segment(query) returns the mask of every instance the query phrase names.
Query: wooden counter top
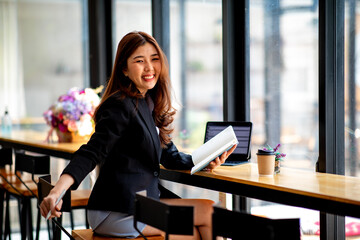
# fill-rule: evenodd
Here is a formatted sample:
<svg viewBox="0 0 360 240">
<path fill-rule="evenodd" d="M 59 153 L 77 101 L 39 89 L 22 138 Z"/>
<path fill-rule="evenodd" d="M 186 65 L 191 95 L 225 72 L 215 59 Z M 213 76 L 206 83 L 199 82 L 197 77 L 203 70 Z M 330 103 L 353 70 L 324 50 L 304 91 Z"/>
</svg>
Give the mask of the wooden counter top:
<svg viewBox="0 0 360 240">
<path fill-rule="evenodd" d="M 0 145 L 31 151 L 39 153 L 47 154 L 52 156 L 59 157 L 67 159 L 71 159 L 71 154 L 77 150 L 84 142 L 63 143 L 59 143 L 56 141 L 50 142 L 46 142 L 47 132 L 42 132 L 28 129 L 26 130 L 13 130 L 10 135 L 2 135 L 0 132 Z"/>
<path fill-rule="evenodd" d="M 189 171 L 168 170 L 162 167 L 160 177 L 162 179 L 224 192 L 290 205 L 308 208 L 318 210 L 325 210 L 334 214 L 354 216 L 360 217 L 360 178 L 323 173 L 319 173 L 297 169 L 281 168 L 281 172 L 272 178 L 266 177 L 260 177 L 258 173 L 257 164 L 253 163 L 248 163 L 236 166 L 220 166 L 211 172 L 201 171 L 191 176 Z"/>
</svg>

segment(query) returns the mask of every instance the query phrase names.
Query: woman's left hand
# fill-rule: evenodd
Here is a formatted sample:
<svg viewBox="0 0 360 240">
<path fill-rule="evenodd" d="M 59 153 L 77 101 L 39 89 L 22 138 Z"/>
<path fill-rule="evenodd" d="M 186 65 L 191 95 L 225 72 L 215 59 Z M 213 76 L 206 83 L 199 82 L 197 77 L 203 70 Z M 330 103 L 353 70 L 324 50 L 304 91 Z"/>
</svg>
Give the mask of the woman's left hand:
<svg viewBox="0 0 360 240">
<path fill-rule="evenodd" d="M 221 156 L 216 158 L 216 159 L 210 162 L 206 168 L 206 169 L 211 171 L 225 162 L 225 161 L 228 157 L 235 149 L 237 145 L 234 145 L 232 148 L 227 151 L 224 152 Z"/>
</svg>

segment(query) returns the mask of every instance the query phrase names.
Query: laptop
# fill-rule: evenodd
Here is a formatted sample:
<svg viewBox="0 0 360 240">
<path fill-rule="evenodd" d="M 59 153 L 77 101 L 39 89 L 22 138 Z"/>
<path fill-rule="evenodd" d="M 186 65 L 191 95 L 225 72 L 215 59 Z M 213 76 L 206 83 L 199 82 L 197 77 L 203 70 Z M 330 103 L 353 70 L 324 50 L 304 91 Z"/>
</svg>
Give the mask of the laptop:
<svg viewBox="0 0 360 240">
<path fill-rule="evenodd" d="M 252 122 L 242 122 L 238 121 L 230 122 L 223 122 L 209 121 L 206 125 L 205 137 L 204 142 L 206 142 L 230 125 L 233 127 L 234 131 L 239 143 L 233 153 L 228 157 L 223 165 L 232 166 L 241 164 L 249 162 L 251 155 L 250 146 L 251 140 L 252 126 Z"/>
</svg>

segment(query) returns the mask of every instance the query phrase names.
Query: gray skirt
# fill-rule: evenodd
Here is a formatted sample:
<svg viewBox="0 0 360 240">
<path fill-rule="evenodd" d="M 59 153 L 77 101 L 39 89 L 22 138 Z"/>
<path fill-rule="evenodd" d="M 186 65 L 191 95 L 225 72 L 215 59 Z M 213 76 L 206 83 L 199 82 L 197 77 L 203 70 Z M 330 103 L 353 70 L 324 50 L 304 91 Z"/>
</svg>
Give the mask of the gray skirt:
<svg viewBox="0 0 360 240">
<path fill-rule="evenodd" d="M 135 229 L 133 225 L 134 221 L 133 215 L 117 212 L 106 211 L 92 210 L 88 210 L 88 220 L 89 224 L 95 233 L 105 236 L 121 237 L 126 238 L 134 238 L 140 235 Z M 142 232 L 145 228 L 146 224 L 139 222 L 137 224 L 138 229 Z"/>
</svg>

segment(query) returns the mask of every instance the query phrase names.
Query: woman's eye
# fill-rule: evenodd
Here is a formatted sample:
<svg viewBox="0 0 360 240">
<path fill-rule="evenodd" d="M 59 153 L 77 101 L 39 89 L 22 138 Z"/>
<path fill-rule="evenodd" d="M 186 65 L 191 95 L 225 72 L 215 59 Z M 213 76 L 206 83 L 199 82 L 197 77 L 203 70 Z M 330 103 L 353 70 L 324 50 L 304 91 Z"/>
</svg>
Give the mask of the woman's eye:
<svg viewBox="0 0 360 240">
<path fill-rule="evenodd" d="M 159 60 L 159 58 L 153 58 L 153 61 L 155 61 Z"/>
<path fill-rule="evenodd" d="M 139 63 L 144 62 L 142 60 L 138 60 L 135 62 Z"/>
</svg>

